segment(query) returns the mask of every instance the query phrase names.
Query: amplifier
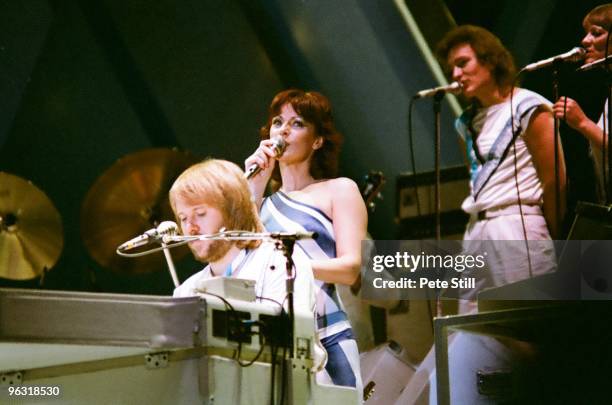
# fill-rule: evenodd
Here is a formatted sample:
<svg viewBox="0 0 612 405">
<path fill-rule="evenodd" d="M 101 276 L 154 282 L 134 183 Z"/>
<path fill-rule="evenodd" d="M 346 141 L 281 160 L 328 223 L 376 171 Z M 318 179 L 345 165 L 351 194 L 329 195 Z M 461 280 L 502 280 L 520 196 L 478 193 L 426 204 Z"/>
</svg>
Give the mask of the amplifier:
<svg viewBox="0 0 612 405">
<path fill-rule="evenodd" d="M 399 238 L 406 239 L 423 239 L 435 237 L 435 170 L 413 174 L 411 173 L 398 175 L 396 181 L 396 220 L 399 226 Z M 466 166 L 456 166 L 440 170 L 440 198 L 441 234 L 448 239 L 460 239 L 469 217 L 461 209 L 462 202 L 469 193 L 469 174 Z M 417 207 L 417 198 L 420 205 L 420 216 Z"/>
<path fill-rule="evenodd" d="M 576 215 L 571 229 L 568 235 L 568 240 L 612 240 L 612 206 L 602 205 L 579 201 L 576 208 Z"/>
</svg>

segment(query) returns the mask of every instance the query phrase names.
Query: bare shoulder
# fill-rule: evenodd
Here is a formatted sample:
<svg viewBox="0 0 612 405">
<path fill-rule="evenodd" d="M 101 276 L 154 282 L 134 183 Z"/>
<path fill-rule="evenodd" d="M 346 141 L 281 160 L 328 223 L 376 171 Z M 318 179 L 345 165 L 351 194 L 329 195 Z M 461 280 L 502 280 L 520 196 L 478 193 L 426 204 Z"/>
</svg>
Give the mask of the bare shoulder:
<svg viewBox="0 0 612 405">
<path fill-rule="evenodd" d="M 335 193 L 360 193 L 359 189 L 356 183 L 352 179 L 345 177 L 340 177 L 332 179 L 325 182 L 327 188 Z"/>
<path fill-rule="evenodd" d="M 333 206 L 337 207 L 358 206 L 364 203 L 357 185 L 352 179 L 343 177 L 321 180 L 309 186 L 300 192 L 291 194 L 292 197 L 302 202 L 310 204 L 320 209 L 327 215 L 331 217 L 334 211 Z"/>
<path fill-rule="evenodd" d="M 331 197 L 333 206 L 337 208 L 339 207 L 343 209 L 350 207 L 357 209 L 365 208 L 361 192 L 356 182 L 351 179 L 344 177 L 340 177 L 329 181 L 328 188 L 328 192 Z"/>
<path fill-rule="evenodd" d="M 354 180 L 344 177 L 340 177 L 330 181 L 328 185 L 332 201 L 332 211 L 334 223 L 338 223 L 342 227 L 356 231 L 367 226 L 367 214 L 365 204 L 358 186 Z M 365 230 L 362 232 L 365 234 Z"/>
<path fill-rule="evenodd" d="M 339 177 L 337 178 L 320 180 L 308 187 L 309 191 L 316 194 L 325 194 L 333 197 L 342 194 L 348 194 L 350 195 L 355 194 L 360 195 L 359 189 L 356 183 L 352 179 L 344 177 Z"/>
</svg>

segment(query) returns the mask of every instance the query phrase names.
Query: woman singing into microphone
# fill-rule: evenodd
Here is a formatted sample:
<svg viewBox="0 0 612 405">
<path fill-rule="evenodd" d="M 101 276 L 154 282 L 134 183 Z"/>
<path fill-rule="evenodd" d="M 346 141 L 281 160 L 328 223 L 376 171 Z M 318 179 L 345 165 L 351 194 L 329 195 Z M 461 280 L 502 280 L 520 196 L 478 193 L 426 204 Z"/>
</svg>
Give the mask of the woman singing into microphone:
<svg viewBox="0 0 612 405">
<path fill-rule="evenodd" d="M 320 93 L 292 89 L 281 92 L 275 96 L 269 108 L 268 123 L 259 131 L 262 139 L 257 150 L 245 162 L 245 167 L 249 168 L 255 164 L 262 168 L 260 172 L 249 180 L 253 197 L 260 208 L 260 215 L 266 229 L 270 231 L 314 231 L 319 235 L 316 240 L 298 241 L 299 245 L 312 260 L 312 267 L 318 289 L 316 302 L 318 335 L 328 354 L 328 362 L 324 371 L 317 376 L 318 381 L 354 387 L 361 393 L 361 381 L 357 345 L 345 312 L 335 287 L 336 283 L 352 285 L 359 275 L 361 258 L 361 241 L 365 239 L 367 224 L 367 213 L 357 185 L 348 178 L 336 177 L 339 151 L 342 137 L 335 127 L 329 100 Z M 274 140 L 279 137 L 284 139 L 286 147 L 281 156 L 276 159 Z M 264 199 L 264 192 L 270 178 L 274 193 Z"/>
<path fill-rule="evenodd" d="M 580 106 L 575 100 L 568 97 L 561 97 L 554 105 L 553 110 L 556 117 L 565 121 L 569 126 L 582 134 L 589 142 L 598 180 L 598 189 L 599 199 L 603 201 L 605 187 L 603 174 L 605 165 L 604 158 L 604 137 L 603 129 L 606 124 L 608 104 L 607 99 L 600 120 L 596 123 L 587 117 Z M 585 64 L 604 58 L 612 49 L 612 41 L 606 53 L 606 44 L 609 31 L 612 21 L 612 4 L 608 3 L 597 7 L 590 11 L 584 18 L 582 23 L 585 33 L 581 43 L 586 51 Z M 609 169 L 605 172 L 610 174 Z"/>
</svg>

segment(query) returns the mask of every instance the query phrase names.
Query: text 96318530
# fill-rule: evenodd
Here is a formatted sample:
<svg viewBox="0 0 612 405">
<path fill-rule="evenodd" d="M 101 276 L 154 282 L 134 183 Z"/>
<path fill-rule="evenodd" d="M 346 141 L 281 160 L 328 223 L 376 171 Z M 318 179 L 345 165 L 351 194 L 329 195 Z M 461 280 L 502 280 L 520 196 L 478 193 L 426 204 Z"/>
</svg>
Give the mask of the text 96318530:
<svg viewBox="0 0 612 405">
<path fill-rule="evenodd" d="M 27 385 L 11 385 L 3 387 L 3 390 L 8 397 L 16 399 L 20 397 L 39 398 L 58 398 L 61 394 L 61 390 L 60 386 L 54 385 L 47 386 Z"/>
</svg>

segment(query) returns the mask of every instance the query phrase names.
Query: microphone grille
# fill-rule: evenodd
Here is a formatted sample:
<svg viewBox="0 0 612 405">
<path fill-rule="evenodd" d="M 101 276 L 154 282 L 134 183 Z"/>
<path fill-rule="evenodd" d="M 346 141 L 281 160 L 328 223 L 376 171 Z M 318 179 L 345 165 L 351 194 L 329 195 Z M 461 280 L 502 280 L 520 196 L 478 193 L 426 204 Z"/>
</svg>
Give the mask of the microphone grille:
<svg viewBox="0 0 612 405">
<path fill-rule="evenodd" d="M 449 90 L 454 93 L 458 93 L 462 91 L 463 85 L 459 82 L 457 81 L 453 81 L 449 86 Z"/>
<path fill-rule="evenodd" d="M 286 143 L 284 139 L 281 137 L 276 137 L 273 142 L 273 146 L 275 153 L 276 157 L 280 157 L 283 154 L 286 147 Z"/>
<path fill-rule="evenodd" d="M 178 226 L 175 222 L 171 221 L 162 221 L 158 226 L 156 230 L 159 235 L 174 235 L 178 233 Z"/>
<path fill-rule="evenodd" d="M 577 62 L 581 61 L 585 58 L 586 54 L 586 50 L 584 48 L 580 47 L 576 47 L 571 50 L 570 52 L 574 55 L 571 58 L 572 62 Z"/>
</svg>

